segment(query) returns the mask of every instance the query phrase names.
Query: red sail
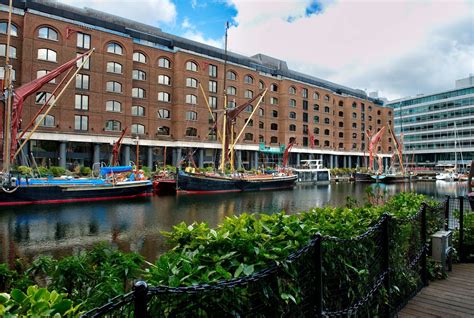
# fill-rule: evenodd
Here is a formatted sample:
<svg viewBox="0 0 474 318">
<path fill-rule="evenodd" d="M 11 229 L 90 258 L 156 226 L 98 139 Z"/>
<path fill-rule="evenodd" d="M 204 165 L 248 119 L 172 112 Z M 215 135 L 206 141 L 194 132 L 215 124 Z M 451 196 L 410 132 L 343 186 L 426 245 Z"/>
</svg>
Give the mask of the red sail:
<svg viewBox="0 0 474 318">
<path fill-rule="evenodd" d="M 383 128 L 370 138 L 369 149 L 369 166 L 370 170 L 373 170 L 373 165 L 374 155 L 376 155 L 376 146 L 380 141 L 383 134 L 385 130 L 385 127 L 381 127 Z M 370 137 L 371 135 L 369 131 L 367 131 L 367 135 Z"/>
<path fill-rule="evenodd" d="M 17 136 L 18 130 L 20 126 L 23 103 L 26 98 L 41 89 L 43 85 L 47 83 L 72 67 L 75 66 L 77 61 L 85 56 L 91 52 L 89 51 L 81 55 L 80 55 L 66 63 L 51 71 L 45 75 L 28 83 L 21 86 L 14 91 L 12 110 L 11 147 L 11 160 L 12 160 L 17 148 Z"/>
</svg>

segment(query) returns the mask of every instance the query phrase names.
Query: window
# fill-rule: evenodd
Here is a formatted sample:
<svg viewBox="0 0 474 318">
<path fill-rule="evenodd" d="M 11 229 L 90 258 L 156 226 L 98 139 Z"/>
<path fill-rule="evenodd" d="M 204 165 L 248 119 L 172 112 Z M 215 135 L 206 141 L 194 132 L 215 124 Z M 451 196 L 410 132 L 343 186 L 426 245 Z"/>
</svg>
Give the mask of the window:
<svg viewBox="0 0 474 318">
<path fill-rule="evenodd" d="M 41 114 L 40 117 L 39 115 L 35 121 L 35 124 L 41 123 L 39 125 L 43 127 L 55 127 L 55 117 L 51 115 L 47 115 L 43 117 Z"/>
<path fill-rule="evenodd" d="M 188 111 L 187 113 L 186 111 L 186 120 L 195 121 L 197 120 L 197 112 L 192 111 Z"/>
<path fill-rule="evenodd" d="M 237 78 L 237 77 L 236 73 L 232 71 L 228 71 L 227 74 L 227 79 L 230 80 L 236 80 Z"/>
<path fill-rule="evenodd" d="M 303 100 L 303 110 L 308 110 L 308 101 L 307 100 Z"/>
<path fill-rule="evenodd" d="M 0 22 L 0 33 L 3 34 L 7 34 L 8 24 L 7 22 Z M 18 30 L 16 26 L 12 24 L 11 23 L 10 34 L 12 36 L 18 36 Z"/>
<path fill-rule="evenodd" d="M 245 75 L 244 78 L 244 83 L 249 84 L 250 84 L 250 85 L 254 83 L 254 79 L 253 78 L 251 75 Z"/>
<path fill-rule="evenodd" d="M 314 116 L 313 119 L 313 123 L 316 123 L 314 124 L 319 123 L 319 119 L 320 121 L 319 116 Z"/>
<path fill-rule="evenodd" d="M 187 63 L 186 61 L 186 70 L 190 71 L 197 72 L 198 68 L 197 64 L 196 63 L 192 61 L 188 61 Z"/>
<path fill-rule="evenodd" d="M 289 114 L 289 118 L 292 119 L 296 119 L 296 112 L 290 112 Z"/>
<path fill-rule="evenodd" d="M 57 55 L 56 51 L 49 49 L 38 49 L 37 59 L 42 60 L 54 62 L 58 61 L 57 60 Z M 0 46 L 0 53 L 1 51 L 1 44 Z M 0 54 L 1 56 L 1 52 Z"/>
<path fill-rule="evenodd" d="M 143 53 L 139 52 L 134 52 L 133 55 L 133 61 L 141 63 L 146 63 L 147 61 L 146 57 Z"/>
<path fill-rule="evenodd" d="M 381 115 L 381 111 L 379 109 L 377 112 L 377 115 L 381 116 L 379 115 Z"/>
<path fill-rule="evenodd" d="M 319 111 L 319 105 L 318 104 L 314 104 L 313 106 L 313 110 L 315 111 Z"/>
<path fill-rule="evenodd" d="M 339 143 L 338 145 L 339 149 L 343 149 L 344 148 L 343 143 Z"/>
<path fill-rule="evenodd" d="M 215 65 L 210 64 L 208 65 L 209 69 L 209 76 L 211 77 L 215 77 L 213 78 L 217 77 L 217 66 Z"/>
<path fill-rule="evenodd" d="M 49 99 L 50 99 L 49 104 L 50 106 L 52 102 L 53 102 L 55 98 L 51 93 L 47 92 L 37 92 L 36 94 L 35 103 L 38 104 L 43 104 Z M 51 100 L 50 98 L 51 96 Z"/>
<path fill-rule="evenodd" d="M 84 95 L 76 94 L 75 97 L 75 109 L 78 110 L 88 110 L 89 102 L 89 97 L 88 95 Z"/>
<path fill-rule="evenodd" d="M 379 119 L 377 119 L 377 124 L 381 125 L 379 124 L 381 124 L 381 120 Z"/>
<path fill-rule="evenodd" d="M 260 121 L 259 122 L 259 129 L 264 129 L 264 122 Z"/>
<path fill-rule="evenodd" d="M 122 74 L 122 65 L 120 63 L 114 62 L 107 62 L 107 72 L 111 73 Z"/>
<path fill-rule="evenodd" d="M 296 100 L 294 99 L 290 99 L 289 102 L 289 106 L 292 107 L 296 107 Z"/>
<path fill-rule="evenodd" d="M 319 139 L 315 139 L 314 142 L 314 146 L 319 146 L 320 144 L 320 143 Z"/>
<path fill-rule="evenodd" d="M 162 135 L 166 136 L 170 135 L 170 128 L 166 126 L 161 126 L 159 127 L 158 127 L 157 131 L 157 135 Z"/>
<path fill-rule="evenodd" d="M 355 102 L 352 103 L 352 108 L 355 108 L 353 109 L 357 108 L 357 103 Z"/>
<path fill-rule="evenodd" d="M 271 97 L 270 100 L 270 104 L 274 105 L 278 105 L 278 98 L 274 97 Z"/>
<path fill-rule="evenodd" d="M 77 46 L 78 48 L 89 49 L 91 48 L 91 37 L 90 35 L 79 32 L 77 34 Z"/>
<path fill-rule="evenodd" d="M 106 102 L 106 111 L 113 112 L 121 112 L 121 103 L 117 101 L 114 100 L 110 100 Z"/>
<path fill-rule="evenodd" d="M 253 91 L 250 90 L 246 90 L 244 93 L 244 97 L 249 99 L 253 98 Z"/>
<path fill-rule="evenodd" d="M 121 45 L 117 43 L 113 42 L 107 45 L 107 47 L 106 51 L 109 53 L 111 53 L 119 55 L 123 55 L 123 49 Z"/>
<path fill-rule="evenodd" d="M 352 113 L 352 118 L 355 119 L 357 118 L 357 113 Z"/>
<path fill-rule="evenodd" d="M 42 27 L 38 29 L 38 37 L 44 39 L 56 41 L 58 41 L 58 32 L 53 29 L 49 27 Z"/>
<path fill-rule="evenodd" d="M 329 102 L 330 100 L 330 99 L 329 95 L 325 95 L 324 100 L 325 102 Z"/>
<path fill-rule="evenodd" d="M 37 78 L 43 77 L 44 76 L 50 72 L 47 70 L 40 70 L 38 71 L 37 72 Z M 56 83 L 56 79 L 51 79 L 53 80 L 49 81 L 50 84 L 54 84 Z M 2 69 L 3 71 L 3 66 Z M 3 76 L 2 77 L 3 79 Z"/>
<path fill-rule="evenodd" d="M 245 109 L 246 112 L 251 113 L 253 112 L 253 106 L 252 105 L 248 105 Z"/>
<path fill-rule="evenodd" d="M 107 131 L 121 131 L 121 125 L 120 121 L 112 120 L 108 120 L 107 122 L 106 120 L 105 129 Z"/>
<path fill-rule="evenodd" d="M 368 121 L 372 121 L 372 116 L 369 115 L 368 117 Z"/>
<path fill-rule="evenodd" d="M 343 101 L 339 101 L 338 104 L 340 107 L 343 107 L 344 105 Z"/>
<path fill-rule="evenodd" d="M 132 106 L 131 111 L 132 116 L 138 116 L 142 117 L 145 116 L 145 108 L 141 106 Z"/>
<path fill-rule="evenodd" d="M 277 92 L 278 90 L 278 85 L 273 83 L 270 85 L 270 91 Z"/>
<path fill-rule="evenodd" d="M 278 143 L 278 137 L 274 136 L 271 136 L 270 141 L 270 143 L 274 144 Z"/>
<path fill-rule="evenodd" d="M 217 122 L 217 114 L 216 112 L 212 112 L 212 114 L 209 113 L 208 116 L 208 122 L 209 124 L 213 124 Z"/>
<path fill-rule="evenodd" d="M 352 128 L 356 129 L 357 127 L 357 123 L 352 123 Z"/>
<path fill-rule="evenodd" d="M 259 108 L 258 112 L 259 110 L 259 116 L 262 116 L 263 118 L 264 114 L 264 110 L 261 108 Z"/>
<path fill-rule="evenodd" d="M 340 137 L 338 138 L 343 138 L 344 137 L 344 133 L 343 132 L 339 132 L 338 136 Z"/>
<path fill-rule="evenodd" d="M 329 129 L 325 129 L 324 131 L 324 135 L 329 136 L 330 134 L 330 130 Z"/>
<path fill-rule="evenodd" d="M 237 89 L 235 87 L 231 86 L 230 85 L 227 89 L 227 94 L 230 95 L 236 95 Z"/>
<path fill-rule="evenodd" d="M 197 104 L 197 96 L 195 95 L 189 94 L 187 95 L 186 96 L 186 103 L 189 104 L 193 104 L 193 105 Z"/>
<path fill-rule="evenodd" d="M 87 131 L 88 129 L 88 116 L 79 115 L 75 115 L 75 123 L 74 128 L 76 130 Z"/>
<path fill-rule="evenodd" d="M 368 110 L 369 112 L 372 111 L 372 106 L 368 106 Z"/>
<path fill-rule="evenodd" d="M 316 127 L 317 128 L 314 128 L 313 132 L 315 135 L 319 135 L 320 131 L 320 129 Z"/>
<path fill-rule="evenodd" d="M 352 133 L 352 138 L 355 139 L 357 138 L 357 133 Z"/>
<path fill-rule="evenodd" d="M 246 119 L 245 121 L 249 127 L 253 127 L 253 120 L 251 119 Z"/>
<path fill-rule="evenodd" d="M 228 100 L 227 105 L 228 108 L 234 108 L 236 107 L 236 103 L 235 99 L 233 100 Z"/>
<path fill-rule="evenodd" d="M 210 107 L 214 109 L 217 108 L 217 97 L 213 96 L 209 96 L 208 100 L 209 104 Z"/>
<path fill-rule="evenodd" d="M 78 60 L 77 59 L 76 66 L 80 68 L 81 64 L 83 69 L 88 70 L 90 69 L 90 65 L 91 57 L 87 58 L 87 61 L 85 56 L 83 56 L 83 57 Z M 82 53 L 77 53 L 76 57 L 80 55 L 82 55 Z M 83 64 L 84 60 L 86 62 Z"/>
<path fill-rule="evenodd" d="M 167 69 L 171 68 L 171 64 L 170 60 L 166 59 L 168 58 L 162 57 L 158 59 L 158 66 L 164 68 L 169 68 Z"/>
<path fill-rule="evenodd" d="M 159 109 L 158 112 L 158 118 L 161 119 L 170 119 L 170 111 L 166 109 Z"/>
<path fill-rule="evenodd" d="M 338 114 L 339 117 L 344 117 L 344 113 L 341 111 L 339 111 Z"/>
<path fill-rule="evenodd" d="M 209 81 L 209 92 L 213 93 L 217 93 L 217 82 L 215 81 L 211 81 L 213 80 Z"/>
<path fill-rule="evenodd" d="M 302 118 L 303 116 L 303 122 L 306 122 L 307 124 L 308 120 L 308 113 L 304 112 Z"/>
<path fill-rule="evenodd" d="M 185 135 L 189 137 L 196 137 L 197 135 L 197 129 L 192 127 L 188 127 L 186 130 Z"/>
<path fill-rule="evenodd" d="M 319 100 L 320 96 L 318 92 L 314 92 L 313 95 L 313 99 L 315 100 Z"/>
<path fill-rule="evenodd" d="M 134 87 L 133 89 L 132 87 L 132 97 L 134 98 L 138 98 L 142 99 L 146 98 L 146 91 L 144 89 L 140 88 L 138 88 Z"/>
<path fill-rule="evenodd" d="M 158 101 L 167 102 L 171 102 L 171 95 L 169 93 L 165 92 L 159 92 L 158 95 Z"/>
<path fill-rule="evenodd" d="M 303 130 L 303 134 L 307 135 L 308 133 L 308 125 L 303 125 L 302 130 Z"/>
<path fill-rule="evenodd" d="M 290 125 L 289 126 L 289 131 L 296 131 L 296 125 L 292 124 Z"/>
<path fill-rule="evenodd" d="M 324 121 L 325 124 L 330 124 L 330 119 L 329 118 L 325 118 Z"/>
<path fill-rule="evenodd" d="M 0 79 L 4 79 L 5 77 L 5 69 L 2 65 L 2 67 L 0 67 Z M 14 81 L 16 80 L 16 71 L 13 69 L 11 69 L 11 80 Z M 56 83 L 55 82 L 55 81 L 53 82 L 53 80 L 48 83 Z"/>
<path fill-rule="evenodd" d="M 89 88 L 89 75 L 83 74 L 77 74 L 76 77 L 76 88 L 79 89 L 88 90 Z"/>
<path fill-rule="evenodd" d="M 136 134 L 143 135 L 145 132 L 145 126 L 141 124 L 132 124 L 131 127 L 131 132 L 132 134 Z"/>
<path fill-rule="evenodd" d="M 265 88 L 265 83 L 264 82 L 260 80 L 259 83 L 259 89 L 261 89 L 261 90 Z"/>
<path fill-rule="evenodd" d="M 324 144 L 325 147 L 329 147 L 330 145 L 330 143 L 327 139 L 326 141 L 325 139 Z"/>
<path fill-rule="evenodd" d="M 308 98 L 308 89 L 304 88 L 302 90 L 302 97 L 304 98 Z"/>
<path fill-rule="evenodd" d="M 289 89 L 289 94 L 294 95 L 296 94 L 296 88 L 294 86 L 290 86 Z"/>
<path fill-rule="evenodd" d="M 106 90 L 107 92 L 122 93 L 122 84 L 118 82 L 112 81 L 110 81 L 106 83 Z"/>
<path fill-rule="evenodd" d="M 330 108 L 327 106 L 324 107 L 324 112 L 326 113 L 330 113 Z"/>
<path fill-rule="evenodd" d="M 278 118 L 278 111 L 274 110 L 272 112 L 272 117 L 277 118 Z"/>
<path fill-rule="evenodd" d="M 251 133 L 245 133 L 244 138 L 245 141 L 253 141 L 253 134 Z"/>
<path fill-rule="evenodd" d="M 338 123 L 339 128 L 343 128 L 344 127 L 344 123 L 342 121 Z"/>
<path fill-rule="evenodd" d="M 159 75 L 158 78 L 158 84 L 166 85 L 170 86 L 171 84 L 171 78 L 169 76 L 165 75 Z"/>
<path fill-rule="evenodd" d="M 132 73 L 132 79 L 137 80 L 145 81 L 146 79 L 146 73 L 144 71 L 138 70 L 133 70 Z"/>
<path fill-rule="evenodd" d="M 272 130 L 278 130 L 278 124 L 275 123 L 271 123 L 270 128 Z"/>
</svg>

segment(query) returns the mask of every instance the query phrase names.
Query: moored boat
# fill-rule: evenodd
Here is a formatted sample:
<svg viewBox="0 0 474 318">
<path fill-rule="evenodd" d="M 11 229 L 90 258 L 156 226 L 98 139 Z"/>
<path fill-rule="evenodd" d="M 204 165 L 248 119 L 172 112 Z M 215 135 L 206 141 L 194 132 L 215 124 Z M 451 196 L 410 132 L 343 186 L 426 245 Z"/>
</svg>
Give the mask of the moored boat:
<svg viewBox="0 0 474 318">
<path fill-rule="evenodd" d="M 312 160 L 301 160 L 302 165 L 291 169 L 292 172 L 297 175 L 297 183 L 328 183 L 330 180 L 330 170 L 323 167 L 322 160 L 318 159 Z"/>
</svg>

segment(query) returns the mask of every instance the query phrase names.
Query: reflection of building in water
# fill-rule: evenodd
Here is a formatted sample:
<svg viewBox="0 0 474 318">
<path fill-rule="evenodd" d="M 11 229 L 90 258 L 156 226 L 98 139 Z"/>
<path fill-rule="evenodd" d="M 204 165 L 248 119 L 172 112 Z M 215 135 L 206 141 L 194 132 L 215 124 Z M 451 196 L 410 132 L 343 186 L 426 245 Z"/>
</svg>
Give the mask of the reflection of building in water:
<svg viewBox="0 0 474 318">
<path fill-rule="evenodd" d="M 467 193 L 467 183 L 465 182 L 447 181 L 441 180 L 437 180 L 435 184 L 436 186 L 437 192 L 441 195 L 459 196 L 466 195 Z"/>
</svg>

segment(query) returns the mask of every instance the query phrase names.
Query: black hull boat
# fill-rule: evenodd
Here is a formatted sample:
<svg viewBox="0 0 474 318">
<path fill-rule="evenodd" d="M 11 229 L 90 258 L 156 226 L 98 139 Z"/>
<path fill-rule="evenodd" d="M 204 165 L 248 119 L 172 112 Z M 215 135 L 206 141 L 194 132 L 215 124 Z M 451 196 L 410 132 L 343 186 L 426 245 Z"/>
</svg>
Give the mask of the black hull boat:
<svg viewBox="0 0 474 318">
<path fill-rule="evenodd" d="M 360 182 L 376 182 L 376 180 L 372 178 L 371 174 L 367 173 L 357 173 L 357 172 L 353 174 L 354 180 Z"/>
<path fill-rule="evenodd" d="M 10 189 L 0 189 L 0 206 L 8 206 L 37 204 L 55 204 L 59 203 L 100 201 L 132 198 L 148 196 L 152 195 L 152 183 L 147 180 L 143 181 L 137 181 L 119 182 L 115 184 L 87 185 L 25 185 Z"/>
<path fill-rule="evenodd" d="M 237 176 L 236 177 L 213 175 L 188 173 L 180 170 L 177 176 L 177 193 L 192 193 L 196 194 L 233 192 L 254 191 L 272 190 L 292 188 L 295 184 L 297 177 L 296 175 L 284 175 L 280 176 L 276 175 Z"/>
</svg>

